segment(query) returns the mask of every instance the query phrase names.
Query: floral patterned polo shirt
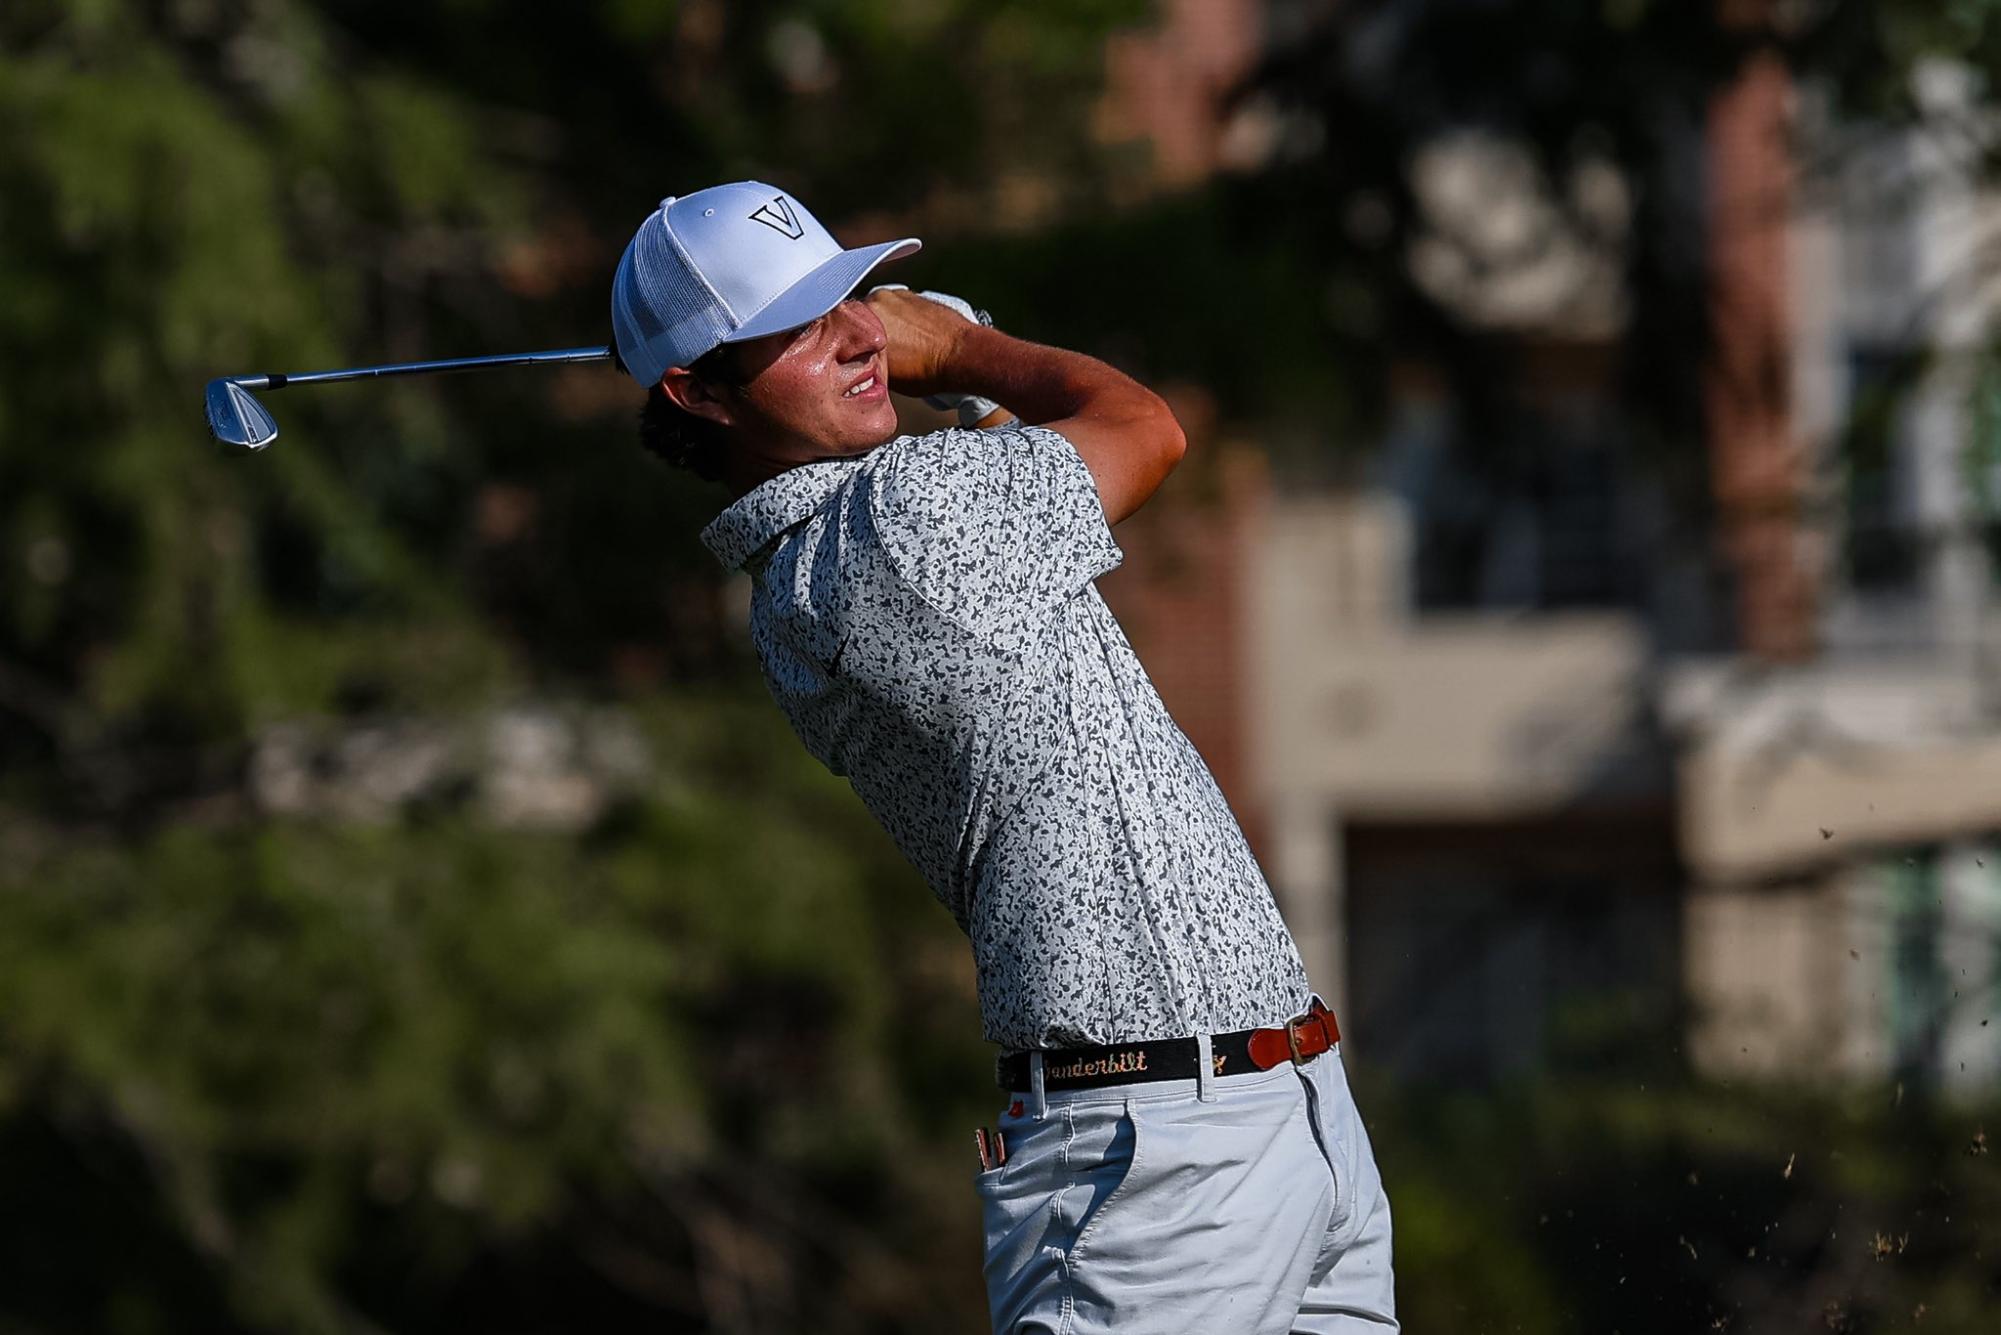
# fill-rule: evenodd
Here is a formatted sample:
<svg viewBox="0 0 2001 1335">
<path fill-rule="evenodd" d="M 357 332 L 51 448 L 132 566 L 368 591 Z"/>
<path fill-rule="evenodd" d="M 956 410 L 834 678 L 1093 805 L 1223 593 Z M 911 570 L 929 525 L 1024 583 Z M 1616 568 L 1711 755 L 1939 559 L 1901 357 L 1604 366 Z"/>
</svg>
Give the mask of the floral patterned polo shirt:
<svg viewBox="0 0 2001 1335">
<path fill-rule="evenodd" d="M 1167 711 L 1093 582 L 1121 561 L 1090 472 L 1066 438 L 1042 427 L 903 436 L 862 456 L 808 463 L 771 478 L 727 507 L 701 534 L 719 560 L 753 577 L 750 629 L 771 692 L 814 757 L 847 780 L 971 938 L 986 1038 L 1012 1049 L 1123 1042 L 1272 1025 L 1302 1010 L 1309 995 L 1303 967 L 1262 873 L 1207 767 Z"/>
</svg>

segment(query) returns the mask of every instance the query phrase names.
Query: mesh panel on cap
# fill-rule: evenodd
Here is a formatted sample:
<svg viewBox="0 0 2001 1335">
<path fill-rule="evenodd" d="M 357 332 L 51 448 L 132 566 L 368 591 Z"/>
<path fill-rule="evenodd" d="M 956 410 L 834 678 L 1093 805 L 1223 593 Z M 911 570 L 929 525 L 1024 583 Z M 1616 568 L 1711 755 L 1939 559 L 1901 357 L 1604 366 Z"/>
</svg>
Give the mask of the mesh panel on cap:
<svg viewBox="0 0 2001 1335">
<path fill-rule="evenodd" d="M 690 269 L 669 236 L 660 214 L 656 212 L 639 229 L 623 256 L 614 281 L 612 317 L 621 357 L 636 379 L 650 386 L 668 366 L 685 365 L 721 342 L 735 328 L 732 320 L 704 281 Z"/>
</svg>

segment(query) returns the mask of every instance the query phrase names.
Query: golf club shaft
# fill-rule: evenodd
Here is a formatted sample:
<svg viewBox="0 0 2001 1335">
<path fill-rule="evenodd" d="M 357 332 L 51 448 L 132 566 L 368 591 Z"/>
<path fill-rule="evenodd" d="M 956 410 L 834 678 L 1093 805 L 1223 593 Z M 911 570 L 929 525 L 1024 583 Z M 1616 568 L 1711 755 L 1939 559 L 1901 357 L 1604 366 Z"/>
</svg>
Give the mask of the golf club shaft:
<svg viewBox="0 0 2001 1335">
<path fill-rule="evenodd" d="M 502 354 L 419 362 L 397 363 L 368 367 L 287 374 L 275 373 L 229 377 L 230 382 L 249 390 L 280 389 L 291 385 L 320 384 L 364 379 L 426 374 L 444 374 L 498 368 L 545 364 L 590 363 L 611 360 L 609 347 L 599 346 L 514 354 Z"/>
</svg>

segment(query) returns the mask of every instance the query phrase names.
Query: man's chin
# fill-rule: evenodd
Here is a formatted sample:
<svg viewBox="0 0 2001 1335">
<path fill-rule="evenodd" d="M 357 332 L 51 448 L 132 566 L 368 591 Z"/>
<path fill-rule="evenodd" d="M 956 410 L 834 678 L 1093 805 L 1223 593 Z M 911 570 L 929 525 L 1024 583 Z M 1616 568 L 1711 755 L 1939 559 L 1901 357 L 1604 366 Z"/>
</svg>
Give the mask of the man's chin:
<svg viewBox="0 0 2001 1335">
<path fill-rule="evenodd" d="M 844 455 L 859 455 L 868 453 L 897 438 L 900 432 L 899 424 L 893 416 L 884 427 L 859 433 L 844 445 L 841 451 Z"/>
</svg>

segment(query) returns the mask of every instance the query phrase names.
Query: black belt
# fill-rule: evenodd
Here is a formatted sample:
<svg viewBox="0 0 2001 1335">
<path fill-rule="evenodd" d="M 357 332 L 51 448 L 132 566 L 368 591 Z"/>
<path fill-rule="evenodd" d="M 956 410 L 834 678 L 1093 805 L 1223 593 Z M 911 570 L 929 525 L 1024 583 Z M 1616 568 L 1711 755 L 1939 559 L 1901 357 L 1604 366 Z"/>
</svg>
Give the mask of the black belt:
<svg viewBox="0 0 2001 1335">
<path fill-rule="evenodd" d="M 1107 1085 L 1193 1079 L 1197 1076 L 1200 1049 L 1196 1038 L 1184 1037 L 1091 1047 L 1043 1050 L 1044 1089 L 1054 1091 L 1099 1087 Z M 1313 1008 L 1280 1027 L 1253 1029 L 1211 1036 L 1212 1075 L 1223 1077 L 1266 1070 L 1288 1060 L 1301 1066 L 1332 1047 L 1341 1037 L 1333 1014 L 1316 1002 Z M 996 1081 L 1003 1090 L 1017 1092 L 1030 1089 L 1029 1053 L 1017 1052 L 1003 1055 L 997 1062 Z"/>
</svg>

